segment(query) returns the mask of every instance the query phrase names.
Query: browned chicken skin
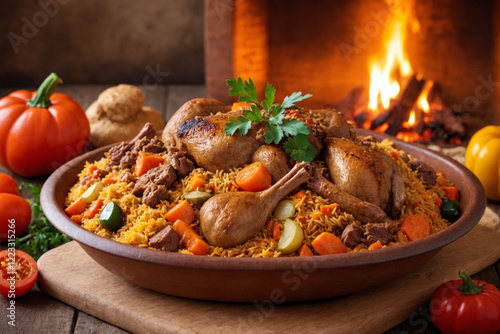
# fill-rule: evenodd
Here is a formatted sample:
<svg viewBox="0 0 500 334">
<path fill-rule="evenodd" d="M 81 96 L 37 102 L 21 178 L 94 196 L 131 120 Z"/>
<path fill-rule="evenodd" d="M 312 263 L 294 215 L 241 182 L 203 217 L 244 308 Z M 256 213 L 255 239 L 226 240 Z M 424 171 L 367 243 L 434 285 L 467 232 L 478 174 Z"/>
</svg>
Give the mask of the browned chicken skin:
<svg viewBox="0 0 500 334">
<path fill-rule="evenodd" d="M 262 145 L 255 151 L 252 158 L 252 162 L 261 162 L 270 174 L 272 178 L 272 182 L 273 184 L 277 182 L 288 173 L 290 169 L 287 162 L 288 160 L 286 153 L 280 148 L 276 146 L 272 145 Z"/>
<path fill-rule="evenodd" d="M 335 203 L 338 203 L 342 210 L 353 215 L 357 219 L 363 223 L 373 223 L 382 221 L 386 216 L 385 212 L 377 206 L 362 200 L 349 194 L 346 192 L 339 189 L 339 188 L 322 176 L 318 169 L 314 168 L 312 177 L 307 185 L 312 190 L 324 198 L 328 199 Z"/>
<path fill-rule="evenodd" d="M 241 112 L 229 112 L 223 114 L 199 117 L 189 121 L 181 123 L 177 130 L 178 139 L 188 156 L 194 160 L 200 166 L 210 171 L 222 170 L 227 171 L 233 168 L 242 166 L 251 162 L 252 155 L 258 147 L 262 145 L 262 142 L 256 139 L 256 130 L 251 129 L 247 135 L 242 136 L 237 133 L 231 136 L 225 135 L 225 124 L 231 119 L 239 116 Z"/>
<path fill-rule="evenodd" d="M 325 140 L 325 161 L 330 173 L 330 176 L 333 182 L 339 189 L 348 193 L 362 200 L 373 204 L 379 207 L 389 214 L 401 210 L 405 197 L 405 187 L 400 167 L 396 164 L 392 158 L 385 154 L 376 151 L 347 139 L 330 137 Z"/>
<path fill-rule="evenodd" d="M 218 246 L 226 248 L 235 246 L 244 242 L 251 238 L 261 230 L 277 204 L 280 200 L 301 184 L 308 181 L 310 177 L 311 167 L 308 163 L 299 163 L 294 166 L 291 171 L 275 184 L 267 190 L 259 192 L 226 192 L 215 195 L 202 205 L 200 212 L 200 221 L 203 234 L 211 245 Z"/>
<path fill-rule="evenodd" d="M 186 121 L 192 120 L 198 116 L 207 116 L 221 112 L 227 112 L 231 109 L 217 100 L 201 98 L 196 98 L 184 103 L 174 114 L 167 123 L 162 134 L 162 138 L 166 145 L 177 145 L 179 149 L 183 149 L 180 144 L 177 137 L 177 130 L 180 124 Z"/>
</svg>

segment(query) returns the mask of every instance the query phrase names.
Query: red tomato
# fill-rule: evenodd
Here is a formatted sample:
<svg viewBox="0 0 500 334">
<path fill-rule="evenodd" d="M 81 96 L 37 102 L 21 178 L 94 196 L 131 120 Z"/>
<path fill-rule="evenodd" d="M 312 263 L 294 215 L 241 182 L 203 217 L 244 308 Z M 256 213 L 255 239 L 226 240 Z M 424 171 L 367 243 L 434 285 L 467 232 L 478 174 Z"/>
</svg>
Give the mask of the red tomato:
<svg viewBox="0 0 500 334">
<path fill-rule="evenodd" d="M 22 198 L 22 197 L 7 193 L 0 193 L 0 242 L 15 238 L 13 236 L 21 236 L 27 229 L 31 220 L 31 208 L 29 202 Z"/>
<path fill-rule="evenodd" d="M 24 252 L 19 250 L 5 250 L 0 252 L 0 294 L 9 298 L 14 298 L 22 296 L 29 292 L 36 282 L 38 275 L 38 270 L 36 262 L 31 256 Z"/>
<path fill-rule="evenodd" d="M 465 272 L 460 272 L 459 275 L 462 279 L 445 282 L 436 289 L 431 297 L 430 308 L 431 317 L 436 327 L 445 334 L 452 333 L 456 334 L 467 333 L 483 334 L 490 333 L 494 334 L 500 332 L 500 292 L 494 285 L 479 281 L 473 280 Z"/>
<path fill-rule="evenodd" d="M 0 193 L 9 193 L 20 196 L 20 194 L 18 190 L 18 186 L 15 180 L 9 175 L 4 173 L 0 173 Z"/>
</svg>

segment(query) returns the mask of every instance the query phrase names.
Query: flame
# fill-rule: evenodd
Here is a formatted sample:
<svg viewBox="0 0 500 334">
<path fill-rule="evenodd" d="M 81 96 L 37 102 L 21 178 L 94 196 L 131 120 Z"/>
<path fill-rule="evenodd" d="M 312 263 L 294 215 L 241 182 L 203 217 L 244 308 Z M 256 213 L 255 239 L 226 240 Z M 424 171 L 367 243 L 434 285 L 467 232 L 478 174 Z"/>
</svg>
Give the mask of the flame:
<svg viewBox="0 0 500 334">
<path fill-rule="evenodd" d="M 397 3 L 396 5 L 392 4 L 394 8 L 393 14 L 390 22 L 384 32 L 382 45 L 386 46 L 381 59 L 373 59 L 370 63 L 370 83 L 368 108 L 376 115 L 382 110 L 389 108 L 391 102 L 399 93 L 401 88 L 399 82 L 407 78 L 413 71 L 407 54 L 405 50 L 405 44 L 407 36 L 407 28 L 411 27 L 413 31 L 419 30 L 418 21 L 413 19 L 409 4 L 405 2 Z"/>
<path fill-rule="evenodd" d="M 421 109 L 424 113 L 428 113 L 430 110 L 430 106 L 428 100 L 428 96 L 430 89 L 433 85 L 433 81 L 428 80 L 430 81 L 427 81 L 417 101 L 417 107 Z"/>
<path fill-rule="evenodd" d="M 407 122 L 409 126 L 414 126 L 416 122 L 416 118 L 415 111 L 412 110 L 410 113 L 409 117 L 408 122 Z"/>
</svg>

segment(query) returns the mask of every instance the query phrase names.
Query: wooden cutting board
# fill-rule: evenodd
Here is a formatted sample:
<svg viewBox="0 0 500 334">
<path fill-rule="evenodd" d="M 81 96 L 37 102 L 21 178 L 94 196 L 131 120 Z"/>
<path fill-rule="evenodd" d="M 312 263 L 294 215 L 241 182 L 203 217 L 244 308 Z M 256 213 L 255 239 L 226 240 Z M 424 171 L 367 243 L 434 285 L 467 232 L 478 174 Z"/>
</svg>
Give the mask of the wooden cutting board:
<svg viewBox="0 0 500 334">
<path fill-rule="evenodd" d="M 200 301 L 168 296 L 133 285 L 109 272 L 91 259 L 76 242 L 70 242 L 43 255 L 38 262 L 40 274 L 39 285 L 44 292 L 76 308 L 119 327 L 135 333 L 294 333 L 300 329 L 300 333 L 374 333 L 386 331 L 405 320 L 421 306 L 427 303 L 434 289 L 444 281 L 457 278 L 458 271 L 463 270 L 472 275 L 497 261 L 500 257 L 500 219 L 491 209 L 486 209 L 485 215 L 474 229 L 462 238 L 445 247 L 424 266 L 405 276 L 376 287 L 347 296 L 328 300 L 278 305 L 241 304 Z"/>
</svg>

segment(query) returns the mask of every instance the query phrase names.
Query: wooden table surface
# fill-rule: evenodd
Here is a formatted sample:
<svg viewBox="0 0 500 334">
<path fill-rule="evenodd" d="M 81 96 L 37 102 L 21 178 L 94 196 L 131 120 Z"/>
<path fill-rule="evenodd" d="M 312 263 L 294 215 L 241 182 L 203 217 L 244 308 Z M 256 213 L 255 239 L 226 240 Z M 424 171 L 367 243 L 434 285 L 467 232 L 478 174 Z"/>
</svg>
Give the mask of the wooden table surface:
<svg viewBox="0 0 500 334">
<path fill-rule="evenodd" d="M 123 330 L 78 310 L 43 293 L 36 285 L 29 294 L 16 300 L 15 304 L 16 310 L 15 314 L 16 318 L 15 327 L 10 326 L 6 317 L 7 308 L 9 304 L 9 299 L 0 297 L 0 329 L 0 333 L 52 333 L 65 334 L 76 333 L 80 334 L 101 333 L 128 333 Z M 171 85 L 167 86 L 159 85 L 151 85 L 139 87 L 145 94 L 145 105 L 151 106 L 160 112 L 165 120 L 169 119 L 174 112 L 186 101 L 192 98 L 207 96 L 205 87 L 200 85 L 190 86 Z M 439 333 L 430 320 L 428 308 L 418 308 L 409 319 L 388 331 L 389 334 L 404 333 Z M 107 86 L 61 85 L 56 90 L 65 93 L 76 99 L 85 110 Z M 500 288 L 500 259 L 495 264 L 488 267 L 472 277 L 489 282 Z M 0 171 L 12 175 L 20 183 L 35 183 L 42 186 L 45 178 L 26 178 L 20 177 L 0 167 Z M 489 201 L 487 205 L 500 215 L 500 204 Z M 6 95 L 16 89 L 0 89 L 0 98 Z M 6 244 L 0 244 L 1 249 L 6 249 Z"/>
</svg>

